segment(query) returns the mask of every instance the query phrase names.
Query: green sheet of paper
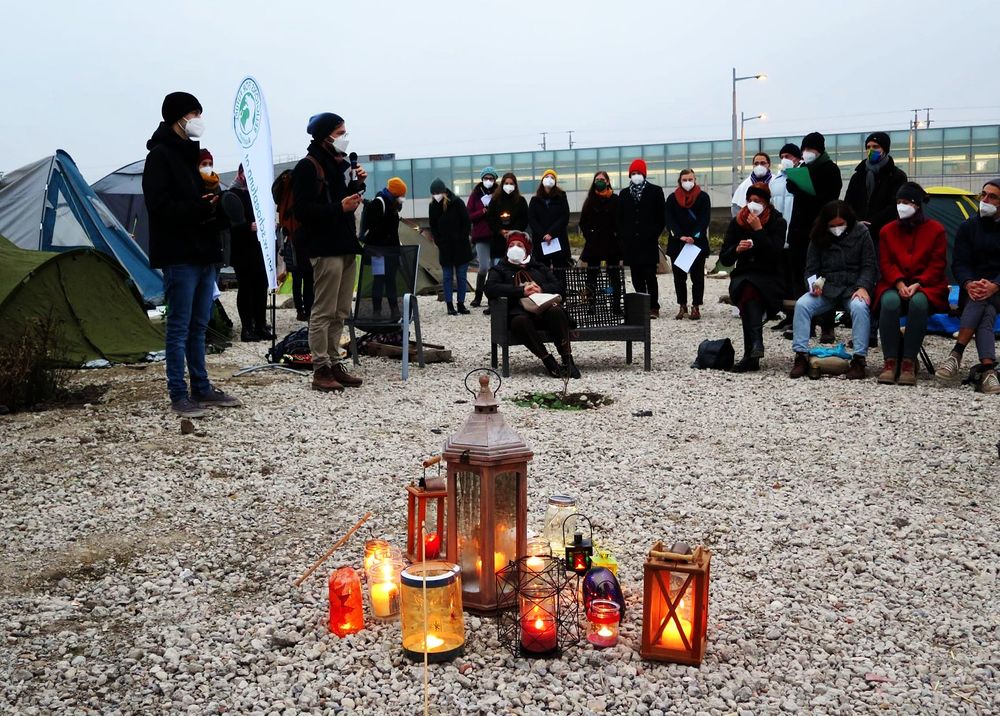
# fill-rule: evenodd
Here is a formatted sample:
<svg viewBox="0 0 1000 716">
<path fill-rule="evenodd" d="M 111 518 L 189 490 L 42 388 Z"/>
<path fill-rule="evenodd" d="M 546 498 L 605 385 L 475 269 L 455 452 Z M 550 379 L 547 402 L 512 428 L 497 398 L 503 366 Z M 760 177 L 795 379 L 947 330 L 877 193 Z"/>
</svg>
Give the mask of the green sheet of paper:
<svg viewBox="0 0 1000 716">
<path fill-rule="evenodd" d="M 816 194 L 807 166 L 790 168 L 785 171 L 787 178 L 792 181 L 800 188 L 809 194 L 815 196 Z"/>
</svg>

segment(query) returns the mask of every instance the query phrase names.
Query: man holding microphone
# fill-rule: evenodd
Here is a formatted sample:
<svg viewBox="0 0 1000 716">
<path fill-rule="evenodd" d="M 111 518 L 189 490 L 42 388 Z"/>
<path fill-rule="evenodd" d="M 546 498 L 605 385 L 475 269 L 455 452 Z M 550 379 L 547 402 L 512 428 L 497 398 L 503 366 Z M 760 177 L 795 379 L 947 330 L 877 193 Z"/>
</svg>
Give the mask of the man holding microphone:
<svg viewBox="0 0 1000 716">
<path fill-rule="evenodd" d="M 355 212 L 361 203 L 367 174 L 362 167 L 347 160 L 348 137 L 344 119 L 329 112 L 315 115 L 309 120 L 307 131 L 312 137 L 306 156 L 297 165 L 293 174 L 292 186 L 295 218 L 302 224 L 298 235 L 310 259 L 314 276 L 314 301 L 309 320 L 309 339 L 314 371 L 312 388 L 321 391 L 342 391 L 345 387 L 360 387 L 362 380 L 348 372 L 340 356 L 340 343 L 345 321 L 350 314 L 356 271 L 356 256 L 362 250 L 356 233 Z"/>
</svg>

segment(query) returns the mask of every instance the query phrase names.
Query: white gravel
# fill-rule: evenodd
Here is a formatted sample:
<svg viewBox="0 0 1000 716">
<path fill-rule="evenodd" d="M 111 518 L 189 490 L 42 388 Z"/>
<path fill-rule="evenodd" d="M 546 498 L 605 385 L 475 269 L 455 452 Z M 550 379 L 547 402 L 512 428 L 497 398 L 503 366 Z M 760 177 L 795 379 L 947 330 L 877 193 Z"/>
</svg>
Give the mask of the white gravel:
<svg viewBox="0 0 1000 716">
<path fill-rule="evenodd" d="M 535 447 L 529 481 L 530 527 L 540 529 L 547 494 L 574 494 L 620 562 L 629 608 L 620 646 L 599 653 L 584 643 L 555 661 L 516 660 L 498 646 L 492 619 L 468 617 L 466 657 L 432 669 L 432 714 L 492 714 L 986 714 L 1000 712 L 996 399 L 924 381 L 914 389 L 832 379 L 790 381 L 790 344 L 769 329 L 764 372 L 741 376 L 689 369 L 700 339 L 741 335 L 729 308 L 716 302 L 727 282 L 711 280 L 702 322 L 672 321 L 670 280 L 660 277 L 665 319 L 654 322 L 653 372 L 625 366 L 622 344 L 579 344 L 575 354 L 585 377 L 572 387 L 607 393 L 617 402 L 597 410 L 562 414 L 502 405 L 505 416 Z M 90 407 L 0 417 L 3 554 L 0 572 L 0 713 L 422 714 L 421 669 L 402 659 L 398 624 L 375 625 L 342 640 L 326 631 L 325 569 L 299 590 L 291 582 L 366 510 L 375 511 L 374 530 L 401 546 L 405 527 L 404 486 L 470 411 L 461 377 L 489 360 L 487 319 L 480 315 L 446 317 L 443 304 L 422 298 L 425 338 L 455 350 L 456 363 L 432 365 L 400 382 L 398 361 L 363 359 L 364 388 L 340 396 L 311 392 L 305 379 L 277 373 L 231 378 L 235 366 L 254 362 L 243 344 L 209 361 L 216 382 L 245 400 L 246 406 L 197 421 L 199 435 L 181 435 L 177 418 L 168 415 L 162 365 L 79 373 L 78 380 L 111 384 L 106 400 Z M 640 661 L 641 567 L 646 550 L 658 539 L 704 544 L 714 551 L 707 655 L 701 669 Z M 559 387 L 522 348 L 516 348 L 501 399 L 529 389 Z M 359 563 L 363 535 L 358 536 L 328 564 Z M 931 355 L 941 360 L 950 342 L 931 337 Z M 282 310 L 279 326 L 292 327 L 293 311 Z"/>
</svg>

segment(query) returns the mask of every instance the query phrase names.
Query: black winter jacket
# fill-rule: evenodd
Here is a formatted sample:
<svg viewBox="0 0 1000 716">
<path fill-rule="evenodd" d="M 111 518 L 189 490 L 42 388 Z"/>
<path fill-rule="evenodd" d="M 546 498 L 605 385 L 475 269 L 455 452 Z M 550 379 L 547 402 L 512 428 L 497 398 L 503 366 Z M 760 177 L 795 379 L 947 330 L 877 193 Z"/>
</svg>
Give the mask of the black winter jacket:
<svg viewBox="0 0 1000 716">
<path fill-rule="evenodd" d="M 580 215 L 579 226 L 585 240 L 585 244 L 580 259 L 590 266 L 598 266 L 603 260 L 610 266 L 618 265 L 624 258 L 622 243 L 617 233 L 618 209 L 619 197 L 615 193 L 608 197 L 592 196 L 585 201 Z"/>
<path fill-rule="evenodd" d="M 789 230 L 788 237 L 789 245 L 803 247 L 808 244 L 812 226 L 822 207 L 828 203 L 839 198 L 843 182 L 838 165 L 824 152 L 821 156 L 808 165 L 804 165 L 808 170 L 816 195 L 810 194 L 798 186 L 789 178 L 787 182 L 788 191 L 794 195 L 792 215 L 789 219 Z"/>
<path fill-rule="evenodd" d="M 738 300 L 744 285 L 748 283 L 754 286 L 764 297 L 768 314 L 772 315 L 781 309 L 784 292 L 783 269 L 783 251 L 786 229 L 786 221 L 777 210 L 772 207 L 768 221 L 758 232 L 740 226 L 736 218 L 730 220 L 720 252 L 719 260 L 723 265 L 732 266 L 729 294 L 735 305 Z M 753 240 L 753 247 L 741 253 L 735 251 L 741 240 Z"/>
<path fill-rule="evenodd" d="M 647 181 L 638 204 L 634 201 L 629 186 L 619 192 L 618 211 L 618 237 L 622 241 L 626 263 L 630 266 L 647 266 L 659 264 L 659 238 L 665 228 L 665 200 L 662 188 Z"/>
<path fill-rule="evenodd" d="M 886 165 L 875 174 L 875 181 L 872 194 L 869 199 L 866 188 L 867 160 L 863 160 L 856 168 L 849 181 L 844 199 L 854 211 L 858 220 L 870 222 L 869 233 L 876 245 L 882 228 L 887 224 L 898 219 L 896 208 L 896 192 L 907 180 L 907 174 L 895 166 L 892 156 L 888 156 Z"/>
<path fill-rule="evenodd" d="M 952 259 L 952 272 L 958 285 L 963 286 L 970 281 L 985 279 L 1000 285 L 1000 221 L 975 215 L 963 222 L 957 230 Z"/>
<path fill-rule="evenodd" d="M 360 182 L 348 182 L 350 166 L 344 157 L 335 158 L 321 143 L 314 141 L 309 145 L 307 153 L 318 161 L 325 172 L 321 182 L 312 161 L 306 158 L 299 161 L 294 170 L 292 182 L 294 213 L 301 226 L 296 236 L 296 248 L 303 245 L 309 257 L 341 256 L 361 253 L 361 247 L 358 241 L 354 213 L 344 213 L 341 203 L 342 199 L 360 190 Z"/>
<path fill-rule="evenodd" d="M 471 223 L 466 205 L 449 190 L 441 202 L 431 201 L 429 207 L 429 226 L 439 253 L 440 266 L 463 266 L 471 261 L 473 253 L 470 239 Z M 464 276 L 459 280 L 465 280 Z"/>
<path fill-rule="evenodd" d="M 676 259 L 685 243 L 681 241 L 681 236 L 690 236 L 695 239 L 694 244 L 703 250 L 699 259 L 709 256 L 710 251 L 708 229 L 711 216 L 711 201 L 707 192 L 702 189 L 690 210 L 682 208 L 673 191 L 667 196 L 665 206 L 665 214 L 666 226 L 669 232 L 666 252 L 672 262 Z"/>
<path fill-rule="evenodd" d="M 217 207 L 201 197 L 208 193 L 198 169 L 200 149 L 200 143 L 179 137 L 168 124 L 161 123 L 147 143 L 148 154 L 145 163 L 142 181 L 144 199 L 149 216 L 149 264 L 154 268 L 185 264 L 205 265 L 223 262 L 223 252 L 220 232 L 224 227 L 218 218 Z"/>
<path fill-rule="evenodd" d="M 508 298 L 508 320 L 518 315 L 527 313 L 520 304 L 520 299 L 525 297 L 523 286 L 518 283 L 517 276 L 522 271 L 526 272 L 534 282 L 538 284 L 544 293 L 562 293 L 562 286 L 552 270 L 548 267 L 531 260 L 527 266 L 516 266 L 503 259 L 500 263 L 490 269 L 487 276 L 485 292 L 489 299 L 504 297 Z"/>
<path fill-rule="evenodd" d="M 549 265 L 556 263 L 568 264 L 570 257 L 570 248 L 567 234 L 570 212 L 566 192 L 553 189 L 554 195 L 546 196 L 533 195 L 528 206 L 529 227 L 533 242 L 533 261 L 539 261 Z M 546 255 L 542 253 L 542 238 L 547 234 L 560 241 L 560 251 Z"/>
<path fill-rule="evenodd" d="M 806 272 L 803 278 L 807 279 L 812 276 L 824 277 L 823 296 L 831 299 L 848 298 L 859 288 L 864 288 L 874 301 L 874 290 L 878 275 L 878 267 L 873 244 L 866 226 L 858 221 L 853 228 L 838 238 L 831 236 L 823 241 L 821 246 L 814 240 L 809 243 L 806 259 Z"/>
<path fill-rule="evenodd" d="M 500 233 L 503 230 L 513 230 L 528 231 L 528 206 L 524 197 L 518 194 L 508 195 L 501 190 L 495 192 L 487 211 L 487 220 L 493 233 L 493 238 L 491 244 L 491 258 L 503 258 L 506 253 L 506 241 Z"/>
<path fill-rule="evenodd" d="M 363 210 L 364 242 L 365 246 L 386 247 L 400 246 L 399 233 L 399 203 L 397 198 L 385 191 L 380 191 L 373 199 L 366 204 Z"/>
</svg>

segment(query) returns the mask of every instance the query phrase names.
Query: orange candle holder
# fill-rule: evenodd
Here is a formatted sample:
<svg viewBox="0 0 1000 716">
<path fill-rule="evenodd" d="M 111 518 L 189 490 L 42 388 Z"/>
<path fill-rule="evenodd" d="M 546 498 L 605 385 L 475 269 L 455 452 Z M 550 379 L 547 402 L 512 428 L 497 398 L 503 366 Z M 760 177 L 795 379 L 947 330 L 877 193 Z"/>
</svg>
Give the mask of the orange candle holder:
<svg viewBox="0 0 1000 716">
<path fill-rule="evenodd" d="M 329 614 L 329 629 L 340 638 L 360 631 L 364 625 L 364 618 L 362 588 L 360 578 L 354 568 L 345 565 L 331 572 L 328 582 Z"/>
<path fill-rule="evenodd" d="M 642 658 L 697 666 L 702 662 L 707 642 L 708 600 L 711 552 L 701 547 L 692 550 L 681 542 L 668 548 L 661 542 L 657 542 L 650 551 L 644 564 L 644 590 L 642 635 L 640 654 Z"/>
</svg>

